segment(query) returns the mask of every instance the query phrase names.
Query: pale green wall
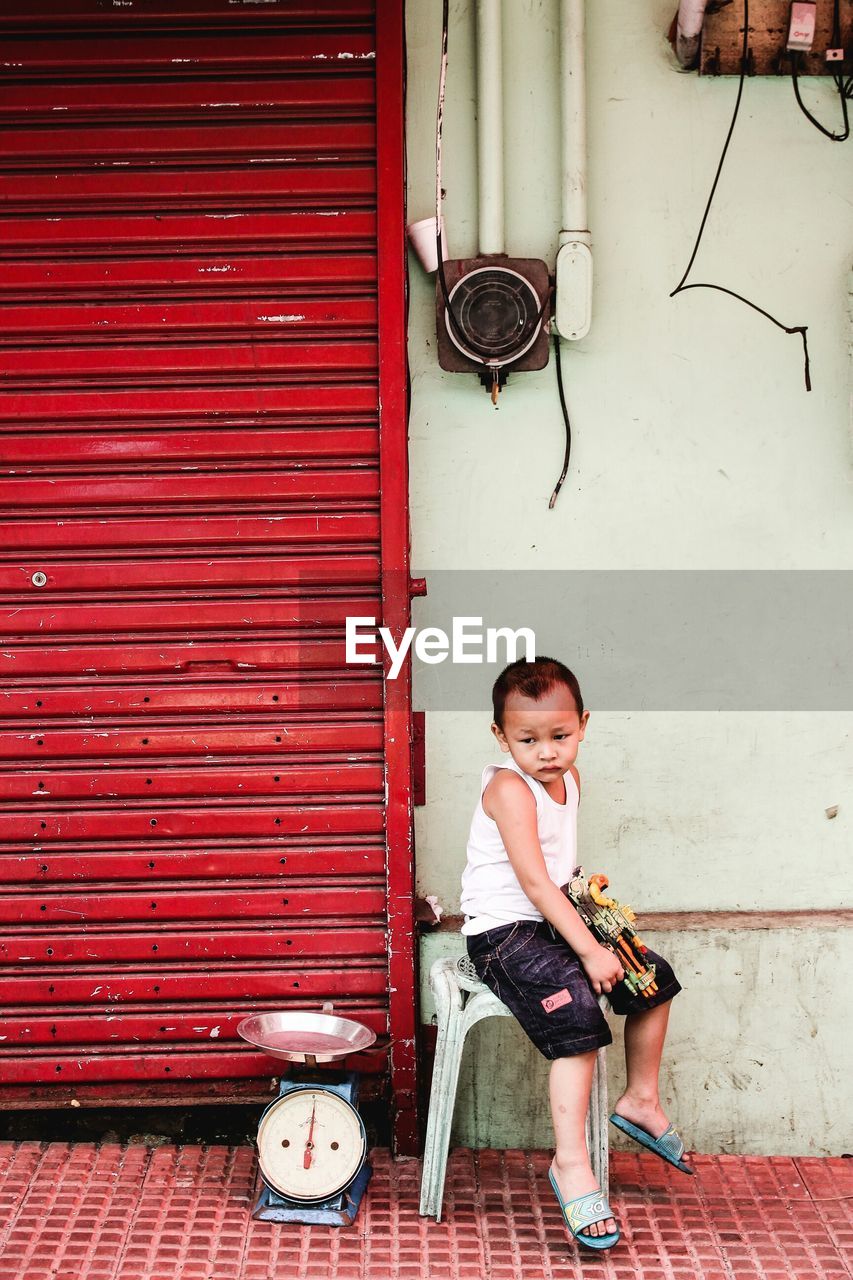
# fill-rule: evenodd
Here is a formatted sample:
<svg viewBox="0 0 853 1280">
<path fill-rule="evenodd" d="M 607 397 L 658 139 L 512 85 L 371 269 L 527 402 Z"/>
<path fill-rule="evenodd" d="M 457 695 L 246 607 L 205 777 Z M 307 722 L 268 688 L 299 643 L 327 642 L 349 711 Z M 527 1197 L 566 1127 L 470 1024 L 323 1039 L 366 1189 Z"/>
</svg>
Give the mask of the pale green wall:
<svg viewBox="0 0 853 1280">
<path fill-rule="evenodd" d="M 694 276 L 735 287 L 791 324 L 808 323 L 814 391 L 804 393 L 800 342 L 724 296 L 698 290 L 670 301 L 693 244 L 733 105 L 737 81 L 678 74 L 664 38 L 676 1 L 594 0 L 588 10 L 589 200 L 595 259 L 594 322 L 589 337 L 563 352 L 575 433 L 572 469 L 555 511 L 546 509 L 564 447 L 552 368 L 511 380 L 496 413 L 472 377 L 442 373 L 435 359 L 433 282 L 411 261 L 410 357 L 412 376 L 410 447 L 414 571 L 451 568 L 844 569 L 853 565 L 853 474 L 848 397 L 848 287 L 853 196 L 852 148 L 824 140 L 798 113 L 786 80 L 748 80 L 741 115 Z M 619 894 L 643 910 L 834 908 L 850 901 L 853 746 L 849 713 L 595 713 L 579 763 L 585 781 L 580 829 L 584 861 L 607 871 Z M 853 1113 L 850 1089 L 851 1027 L 849 933 L 820 931 L 811 942 L 784 932 L 681 936 L 674 948 L 690 989 L 680 998 L 664 1090 L 697 1150 L 837 1152 L 853 1145 L 836 1116 Z M 508 252 L 553 261 L 559 225 L 556 0 L 505 0 Z M 467 828 L 482 764 L 494 757 L 485 706 L 482 715 L 430 712 L 427 723 L 429 805 L 417 814 L 418 889 L 456 912 Z M 472 0 L 453 1 L 443 183 L 451 256 L 476 252 L 475 118 Z M 509 1145 L 549 1142 L 541 1089 L 532 1099 L 512 1083 L 536 1065 L 511 1027 L 478 1029 L 479 1044 L 501 1049 L 501 1076 L 487 1105 L 467 1074 L 460 1091 L 457 1131 L 463 1140 Z M 441 4 L 408 1 L 409 219 L 428 216 L 433 198 L 433 137 Z M 806 87 L 828 120 L 838 111 L 825 84 Z M 423 950 L 423 969 L 451 941 L 430 937 Z M 718 964 L 724 972 L 725 1001 L 713 979 Z M 765 1021 L 769 1042 L 753 1053 Z M 805 945 L 819 953 L 815 962 L 801 960 Z"/>
<path fill-rule="evenodd" d="M 815 1155 L 838 1154 L 853 1150 L 849 1085 L 850 1031 L 828 1016 L 827 1003 L 841 975 L 853 969 L 853 930 L 807 935 L 802 931 L 695 931 L 682 934 L 643 932 L 650 946 L 668 954 L 686 990 L 672 1002 L 667 1044 L 669 1065 L 662 1082 L 662 1102 L 691 1146 L 701 1151 L 749 1154 L 786 1153 Z M 470 1034 L 463 1061 L 452 1142 L 469 1146 L 548 1147 L 552 1142 L 547 1096 L 548 1065 L 512 1020 L 501 1018 L 480 1022 Z M 431 960 L 460 950 L 451 934 L 434 934 L 423 945 L 423 1015 L 427 1021 L 434 1009 L 426 978 Z M 625 1085 L 620 1019 L 610 1017 L 615 1042 L 608 1050 L 608 1079 L 611 1101 Z M 611 1129 L 611 1146 L 633 1146 Z"/>
</svg>

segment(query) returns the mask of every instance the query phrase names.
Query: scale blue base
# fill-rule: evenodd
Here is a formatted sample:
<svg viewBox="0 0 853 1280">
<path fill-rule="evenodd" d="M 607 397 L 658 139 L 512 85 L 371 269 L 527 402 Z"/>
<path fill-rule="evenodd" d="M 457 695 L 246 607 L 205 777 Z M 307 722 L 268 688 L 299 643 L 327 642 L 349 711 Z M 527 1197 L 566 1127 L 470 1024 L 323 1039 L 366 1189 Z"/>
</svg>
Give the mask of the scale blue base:
<svg viewBox="0 0 853 1280">
<path fill-rule="evenodd" d="M 285 1197 L 271 1187 L 262 1179 L 262 1190 L 251 1216 L 257 1220 L 319 1225 L 345 1226 L 353 1223 L 373 1170 L 366 1161 L 350 1185 L 329 1200 L 312 1203 L 299 1202 Z M 282 1078 L 279 1088 L 279 1097 L 299 1089 L 321 1087 L 329 1092 L 338 1094 L 357 1111 L 359 1077 L 356 1073 L 349 1073 L 341 1083 L 329 1083 L 325 1080 L 297 1081 Z"/>
<path fill-rule="evenodd" d="M 285 1199 L 264 1182 L 260 1196 L 252 1214 L 253 1218 L 264 1221 L 287 1222 L 304 1224 L 342 1226 L 351 1225 L 358 1211 L 362 1197 L 372 1175 L 372 1169 L 367 1163 L 347 1189 L 331 1200 L 313 1205 L 296 1205 L 294 1201 Z"/>
</svg>

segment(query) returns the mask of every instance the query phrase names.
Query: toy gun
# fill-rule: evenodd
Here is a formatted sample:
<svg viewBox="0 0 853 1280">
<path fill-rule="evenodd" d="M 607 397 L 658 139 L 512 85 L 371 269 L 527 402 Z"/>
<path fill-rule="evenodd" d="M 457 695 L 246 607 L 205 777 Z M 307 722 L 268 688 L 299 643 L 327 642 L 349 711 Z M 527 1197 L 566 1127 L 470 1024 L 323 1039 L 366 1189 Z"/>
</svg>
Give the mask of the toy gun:
<svg viewBox="0 0 853 1280">
<path fill-rule="evenodd" d="M 658 991 L 655 979 L 655 965 L 646 965 L 645 956 L 647 949 L 632 927 L 636 915 L 630 907 L 604 895 L 609 882 L 605 875 L 597 874 L 587 878 L 582 867 L 577 867 L 570 882 L 562 889 L 598 942 L 612 950 L 618 958 L 625 972 L 625 984 L 631 992 L 649 998 Z"/>
</svg>

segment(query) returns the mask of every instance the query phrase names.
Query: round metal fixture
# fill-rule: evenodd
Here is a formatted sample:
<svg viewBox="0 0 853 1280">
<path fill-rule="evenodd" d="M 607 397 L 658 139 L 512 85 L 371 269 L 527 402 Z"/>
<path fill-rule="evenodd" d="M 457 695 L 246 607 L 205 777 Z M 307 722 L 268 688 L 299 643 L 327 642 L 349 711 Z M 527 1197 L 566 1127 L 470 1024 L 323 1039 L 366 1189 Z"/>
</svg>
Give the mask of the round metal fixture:
<svg viewBox="0 0 853 1280">
<path fill-rule="evenodd" d="M 278 1099 L 271 1103 L 262 1116 L 257 1137 L 259 1160 L 264 1186 L 253 1216 L 267 1220 L 344 1225 L 353 1221 L 373 1169 L 367 1163 L 367 1135 L 358 1109 L 358 1076 L 350 1071 L 344 1079 L 281 1080 Z M 369 1048 L 376 1041 L 375 1031 L 360 1022 L 335 1015 L 331 1002 L 324 1003 L 322 1015 L 303 1010 L 281 1011 L 250 1015 L 239 1022 L 237 1032 L 245 1041 L 275 1057 L 315 1068 Z"/>
<path fill-rule="evenodd" d="M 465 356 L 480 363 L 486 362 L 491 368 L 499 368 L 520 358 L 532 347 L 540 331 L 542 303 L 530 282 L 520 273 L 502 266 L 489 266 L 475 269 L 463 276 L 453 287 L 449 296 L 455 324 L 445 308 L 445 323 L 451 341 Z"/>
<path fill-rule="evenodd" d="M 34 586 L 38 588 L 44 587 L 47 582 L 47 577 L 45 573 L 41 571 L 37 571 L 32 574 L 31 581 Z"/>
<path fill-rule="evenodd" d="M 275 1057 L 294 1062 L 310 1064 L 328 1063 L 370 1047 L 376 1041 L 376 1034 L 368 1027 L 351 1019 L 305 1011 L 277 1012 L 249 1015 L 238 1024 L 236 1033 L 255 1047 Z"/>
<path fill-rule="evenodd" d="M 367 1146 L 365 1126 L 356 1108 L 345 1098 L 318 1084 L 312 1087 L 293 1088 L 270 1105 L 261 1118 L 257 1139 L 260 1169 L 267 1184 L 287 1200 L 308 1204 L 327 1201 L 349 1186 L 359 1174 L 366 1160 Z"/>
</svg>

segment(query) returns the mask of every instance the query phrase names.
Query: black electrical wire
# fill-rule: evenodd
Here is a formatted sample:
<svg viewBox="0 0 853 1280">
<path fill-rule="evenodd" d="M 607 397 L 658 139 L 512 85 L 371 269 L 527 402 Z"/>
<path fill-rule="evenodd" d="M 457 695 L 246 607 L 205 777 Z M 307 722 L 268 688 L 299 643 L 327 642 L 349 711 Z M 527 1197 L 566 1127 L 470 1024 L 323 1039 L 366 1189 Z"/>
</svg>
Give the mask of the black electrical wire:
<svg viewBox="0 0 853 1280">
<path fill-rule="evenodd" d="M 844 128 L 844 133 L 838 134 L 833 132 L 820 123 L 804 104 L 800 94 L 797 69 L 797 62 L 803 55 L 798 51 L 794 51 L 791 58 L 792 72 L 792 82 L 796 101 L 800 109 L 806 117 L 823 135 L 836 142 L 846 141 L 850 135 L 850 130 L 847 103 L 847 97 L 841 76 L 832 76 L 838 90 L 841 103 Z"/>
<path fill-rule="evenodd" d="M 553 336 L 558 389 L 560 404 L 566 429 L 566 444 L 562 470 L 549 502 L 549 510 L 553 509 L 568 471 L 570 458 L 572 434 L 568 410 L 565 398 L 562 375 L 560 336 L 555 332 Z"/>
<path fill-rule="evenodd" d="M 670 294 L 670 298 L 690 289 L 707 288 L 719 291 L 735 298 L 765 317 L 787 334 L 799 333 L 802 339 L 804 354 L 804 375 L 806 390 L 811 392 L 810 367 L 807 342 L 807 326 L 786 326 L 768 312 L 733 290 L 711 283 L 685 284 L 697 255 L 739 112 L 748 63 L 749 7 L 748 0 L 744 0 L 744 19 L 740 77 L 734 110 L 694 247 L 687 266 L 678 285 Z"/>
<path fill-rule="evenodd" d="M 837 72 L 833 71 L 832 75 L 842 99 L 842 110 L 844 114 L 845 124 L 849 132 L 849 127 L 844 99 L 853 97 L 853 75 L 848 76 L 846 82 L 840 66 Z M 834 0 L 833 11 L 832 49 L 841 50 L 843 58 L 843 39 L 840 6 L 840 0 Z"/>
<path fill-rule="evenodd" d="M 842 46 L 842 42 L 840 12 L 840 0 L 833 0 L 833 15 L 832 48 L 837 49 Z"/>
<path fill-rule="evenodd" d="M 835 133 L 824 126 L 808 109 L 803 102 L 800 92 L 798 77 L 798 61 L 802 65 L 801 60 L 803 54 L 799 51 L 791 51 L 791 70 L 792 82 L 796 101 L 801 111 L 806 117 L 823 135 L 836 142 L 846 141 L 850 135 L 850 129 L 847 104 L 847 94 L 842 77 L 838 74 L 832 77 L 838 91 L 841 103 L 844 132 L 840 134 Z"/>
<path fill-rule="evenodd" d="M 843 76 L 837 72 L 832 73 L 832 78 L 840 97 L 844 130 L 843 134 L 837 134 L 821 124 L 803 103 L 799 90 L 798 73 L 803 67 L 802 52 L 794 50 L 790 54 L 792 83 L 796 101 L 803 114 L 823 135 L 836 142 L 846 141 L 850 135 L 850 130 L 847 105 L 851 80 L 845 85 Z M 833 9 L 832 48 L 839 50 L 842 46 L 842 38 L 840 12 L 840 0 L 834 0 Z"/>
</svg>

